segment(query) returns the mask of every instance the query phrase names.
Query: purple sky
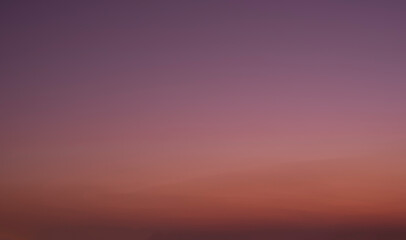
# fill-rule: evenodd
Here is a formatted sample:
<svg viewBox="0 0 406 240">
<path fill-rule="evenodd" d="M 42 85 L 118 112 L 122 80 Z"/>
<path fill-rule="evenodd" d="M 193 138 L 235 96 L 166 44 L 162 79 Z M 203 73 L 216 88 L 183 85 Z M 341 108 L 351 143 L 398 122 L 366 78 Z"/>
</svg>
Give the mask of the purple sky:
<svg viewBox="0 0 406 240">
<path fill-rule="evenodd" d="M 206 223 L 211 219 L 223 224 L 244 221 L 267 221 L 320 222 L 322 218 L 332 222 L 349 221 L 362 222 L 366 219 L 385 219 L 391 223 L 406 218 L 406 206 L 398 203 L 406 199 L 406 182 L 400 171 L 406 167 L 406 30 L 406 4 L 401 1 L 328 1 L 270 0 L 136 1 L 10 1 L 2 3 L 0 15 L 1 28 L 0 103 L 1 116 L 0 135 L 0 216 L 1 222 L 10 223 L 1 232 L 12 232 L 16 229 L 35 229 L 36 224 L 47 226 L 56 219 L 67 225 L 87 219 L 97 226 L 99 217 L 110 223 L 167 224 L 173 220 L 179 223 Z M 223 205 L 228 192 L 234 197 L 223 218 L 210 215 Z M 271 188 L 270 196 L 278 196 L 278 203 L 287 202 L 283 209 L 269 203 L 269 199 L 255 194 Z M 320 218 L 301 218 L 298 209 L 320 213 Z M 274 178 L 306 183 L 303 187 L 273 182 Z M 98 205 L 85 213 L 68 214 L 67 209 L 83 210 Z M 201 206 L 200 194 L 212 199 L 209 205 Z M 322 192 L 324 180 L 335 186 L 330 191 Z M 332 204 L 329 211 L 321 208 L 322 204 Z M 53 209 L 54 214 L 47 214 L 47 206 Z M 202 186 L 198 179 L 209 179 Z M 306 198 L 307 193 L 315 196 L 312 200 Z M 327 192 L 340 197 L 326 197 Z M 349 213 L 347 217 L 340 216 L 340 212 Z M 103 195 L 112 197 L 105 201 Z"/>
</svg>

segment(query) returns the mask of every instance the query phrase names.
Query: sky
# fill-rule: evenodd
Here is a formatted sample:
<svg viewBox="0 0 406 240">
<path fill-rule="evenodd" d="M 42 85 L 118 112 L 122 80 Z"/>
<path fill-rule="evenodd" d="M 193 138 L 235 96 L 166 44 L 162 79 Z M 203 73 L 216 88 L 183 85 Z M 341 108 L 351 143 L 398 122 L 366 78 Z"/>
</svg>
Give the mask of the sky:
<svg viewBox="0 0 406 240">
<path fill-rule="evenodd" d="M 379 227 L 381 239 L 400 239 L 394 229 L 403 227 L 406 220 L 406 118 L 406 33 L 404 29 L 406 4 L 401 1 L 266 0 L 144 1 L 25 1 L 2 1 L 0 9 L 1 40 L 0 51 L 0 236 L 13 240 L 62 239 L 147 239 L 156 240 L 179 239 L 214 239 L 230 234 L 267 239 L 262 231 L 252 233 L 253 229 L 265 229 L 276 236 L 283 229 L 291 233 L 283 239 L 307 236 L 336 239 L 336 230 L 325 237 L 326 229 L 346 229 L 349 240 L 362 225 L 366 240 Z"/>
</svg>

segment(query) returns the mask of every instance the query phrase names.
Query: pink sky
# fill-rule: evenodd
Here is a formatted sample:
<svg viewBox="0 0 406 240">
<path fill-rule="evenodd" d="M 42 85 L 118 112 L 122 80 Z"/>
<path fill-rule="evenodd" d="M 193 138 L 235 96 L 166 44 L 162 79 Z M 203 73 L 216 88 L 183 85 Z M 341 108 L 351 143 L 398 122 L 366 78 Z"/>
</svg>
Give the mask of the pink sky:
<svg viewBox="0 0 406 240">
<path fill-rule="evenodd" d="M 121 1 L 49 3 L 23 2 L 6 4 L 1 14 L 4 23 L 1 50 L 4 61 L 1 67 L 0 184 L 0 223 L 6 223 L 3 232 L 51 226 L 55 222 L 61 225 L 86 223 L 138 226 L 280 224 L 398 224 L 406 222 L 406 180 L 403 173 L 406 168 L 406 89 L 404 4 L 384 1 L 255 1 L 155 1 Z"/>
</svg>

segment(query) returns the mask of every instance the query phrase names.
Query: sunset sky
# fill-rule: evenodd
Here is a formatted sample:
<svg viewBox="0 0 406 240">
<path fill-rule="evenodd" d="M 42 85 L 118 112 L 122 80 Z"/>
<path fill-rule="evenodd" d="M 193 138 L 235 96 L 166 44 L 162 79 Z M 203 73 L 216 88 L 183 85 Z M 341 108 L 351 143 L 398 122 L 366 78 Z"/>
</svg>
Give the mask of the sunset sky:
<svg viewBox="0 0 406 240">
<path fill-rule="evenodd" d="M 406 4 L 401 1 L 288 0 L 190 0 L 74 1 L 4 1 L 0 7 L 1 41 L 0 94 L 0 239 L 10 240 L 87 239 L 123 239 L 142 239 L 161 240 L 182 238 L 159 235 L 155 231 L 172 230 L 226 231 L 238 229 L 356 228 L 360 226 L 394 228 L 406 226 Z"/>
</svg>

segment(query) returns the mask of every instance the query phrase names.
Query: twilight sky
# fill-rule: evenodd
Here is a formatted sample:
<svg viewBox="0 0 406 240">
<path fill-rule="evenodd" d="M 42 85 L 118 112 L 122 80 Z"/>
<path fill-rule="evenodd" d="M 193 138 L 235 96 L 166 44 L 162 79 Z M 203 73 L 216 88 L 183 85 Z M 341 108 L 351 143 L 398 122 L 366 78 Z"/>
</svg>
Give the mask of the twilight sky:
<svg viewBox="0 0 406 240">
<path fill-rule="evenodd" d="M 150 229 L 260 226 L 369 225 L 398 226 L 406 221 L 406 15 L 406 4 L 401 1 L 264 0 L 136 1 L 6 1 L 0 8 L 1 39 L 0 92 L 0 234 L 17 235 L 9 239 L 53 239 L 50 235 L 75 231 L 83 226 L 109 226 L 116 235 L 121 227 Z"/>
</svg>

